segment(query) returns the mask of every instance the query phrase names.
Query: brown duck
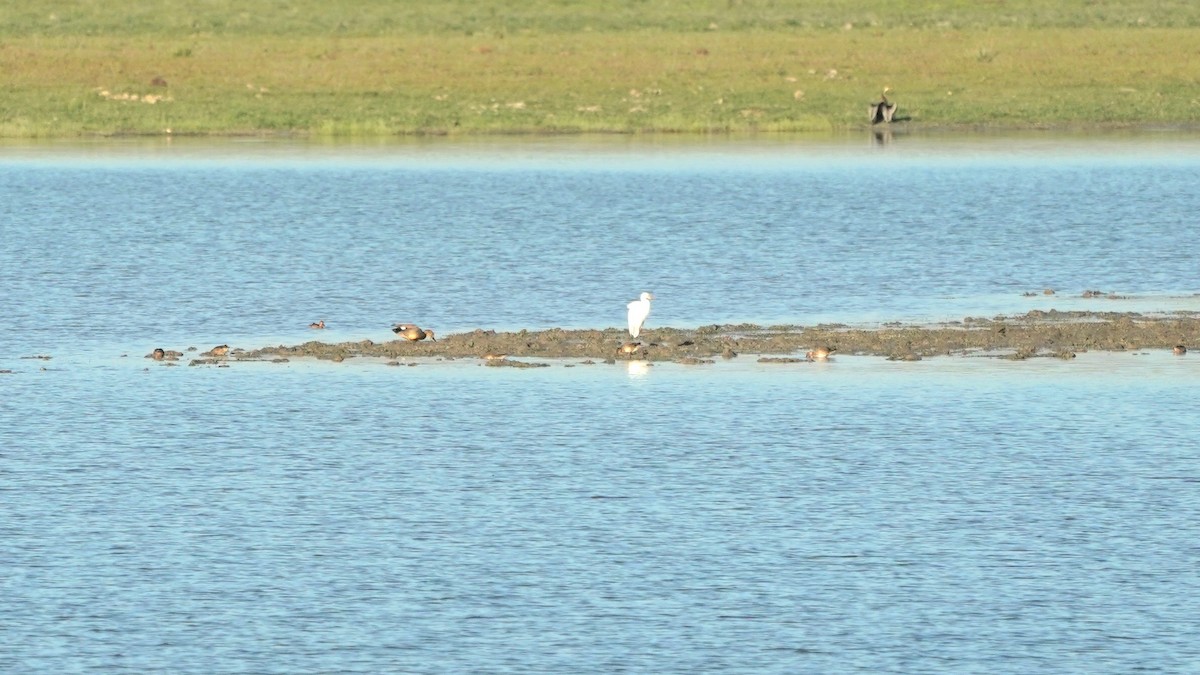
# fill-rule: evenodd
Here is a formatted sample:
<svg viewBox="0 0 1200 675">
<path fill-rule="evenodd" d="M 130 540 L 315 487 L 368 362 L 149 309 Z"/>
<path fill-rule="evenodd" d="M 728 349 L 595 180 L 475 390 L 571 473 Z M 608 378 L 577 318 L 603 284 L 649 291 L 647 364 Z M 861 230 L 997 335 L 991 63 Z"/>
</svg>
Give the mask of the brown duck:
<svg viewBox="0 0 1200 675">
<path fill-rule="evenodd" d="M 617 353 L 628 358 L 630 358 L 641 349 L 642 343 L 638 342 L 626 342 L 617 349 Z"/>
<path fill-rule="evenodd" d="M 424 340 L 427 336 L 431 341 L 436 341 L 433 330 L 426 329 L 424 330 L 414 325 L 402 325 L 395 325 L 392 329 L 394 333 L 403 338 L 410 341 L 419 341 Z"/>
<path fill-rule="evenodd" d="M 826 360 L 837 350 L 822 346 L 821 347 L 817 347 L 806 353 L 806 358 L 811 361 L 821 361 Z"/>
</svg>

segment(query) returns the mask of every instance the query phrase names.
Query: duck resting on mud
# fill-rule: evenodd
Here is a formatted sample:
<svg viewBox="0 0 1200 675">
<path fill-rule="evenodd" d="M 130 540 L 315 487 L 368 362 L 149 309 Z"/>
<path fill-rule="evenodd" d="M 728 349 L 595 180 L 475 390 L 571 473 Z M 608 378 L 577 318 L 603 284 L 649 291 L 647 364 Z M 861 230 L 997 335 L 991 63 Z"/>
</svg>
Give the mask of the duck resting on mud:
<svg viewBox="0 0 1200 675">
<path fill-rule="evenodd" d="M 807 352 L 805 357 L 810 361 L 824 361 L 829 359 L 830 357 L 836 350 L 825 346 L 819 346 Z"/>
<path fill-rule="evenodd" d="M 394 326 L 392 329 L 394 333 L 403 338 L 410 341 L 417 341 L 424 340 L 427 336 L 431 341 L 436 341 L 433 330 L 424 330 L 414 325 L 400 324 Z"/>
</svg>

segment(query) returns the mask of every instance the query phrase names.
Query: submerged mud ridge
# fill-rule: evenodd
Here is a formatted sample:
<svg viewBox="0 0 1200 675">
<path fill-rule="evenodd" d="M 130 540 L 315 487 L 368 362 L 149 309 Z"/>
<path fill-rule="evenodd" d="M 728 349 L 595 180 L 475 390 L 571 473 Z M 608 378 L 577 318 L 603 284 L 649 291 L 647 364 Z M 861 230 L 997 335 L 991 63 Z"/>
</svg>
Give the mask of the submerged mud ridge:
<svg viewBox="0 0 1200 675">
<path fill-rule="evenodd" d="M 1071 358 L 1076 352 L 1093 350 L 1112 351 L 1163 349 L 1200 342 L 1200 314 L 1191 312 L 1160 315 L 1128 313 L 1062 312 L 1034 311 L 1014 317 L 973 318 L 933 325 L 910 325 L 891 323 L 865 329 L 830 323 L 816 326 L 707 325 L 693 329 L 657 328 L 645 331 L 638 341 L 641 347 L 631 354 L 622 354 L 619 347 L 632 341 L 623 330 L 566 330 L 557 328 L 539 331 L 500 332 L 480 330 L 441 336 L 436 342 L 396 340 L 379 343 L 367 340 L 331 344 L 314 341 L 249 350 L 235 349 L 222 361 L 253 360 L 282 362 L 303 357 L 340 361 L 357 357 L 379 357 L 397 366 L 400 360 L 425 357 L 487 359 L 488 365 L 505 365 L 504 361 L 523 358 L 570 358 L 608 360 L 638 359 L 703 364 L 718 358 L 733 358 L 741 354 L 764 355 L 763 362 L 789 362 L 803 358 L 807 351 L 824 346 L 840 354 L 872 355 L 899 360 L 914 360 L 941 355 L 969 355 L 1016 359 L 1036 357 Z M 206 358 L 197 364 L 218 361 Z"/>
</svg>

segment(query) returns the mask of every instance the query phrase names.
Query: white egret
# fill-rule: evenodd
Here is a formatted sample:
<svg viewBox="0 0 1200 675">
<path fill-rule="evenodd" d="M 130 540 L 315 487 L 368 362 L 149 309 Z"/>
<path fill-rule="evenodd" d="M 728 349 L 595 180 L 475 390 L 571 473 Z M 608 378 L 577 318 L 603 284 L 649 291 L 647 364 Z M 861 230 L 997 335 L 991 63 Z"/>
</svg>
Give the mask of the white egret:
<svg viewBox="0 0 1200 675">
<path fill-rule="evenodd" d="M 650 313 L 651 305 L 650 301 L 654 298 L 653 294 L 646 292 L 642 292 L 638 300 L 635 300 L 628 303 L 628 329 L 630 334 L 633 338 L 637 338 L 646 319 Z"/>
</svg>

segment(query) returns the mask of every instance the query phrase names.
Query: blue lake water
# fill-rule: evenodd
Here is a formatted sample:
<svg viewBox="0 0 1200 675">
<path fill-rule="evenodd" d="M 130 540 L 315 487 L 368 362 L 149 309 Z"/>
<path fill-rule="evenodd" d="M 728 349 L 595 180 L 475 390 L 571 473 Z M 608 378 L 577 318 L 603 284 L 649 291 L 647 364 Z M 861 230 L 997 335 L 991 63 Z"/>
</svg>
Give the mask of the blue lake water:
<svg viewBox="0 0 1200 675">
<path fill-rule="evenodd" d="M 1159 312 L 1200 310 L 1196 266 L 1200 139 L 1147 135 L 1092 138 L 1039 137 L 758 140 L 508 139 L 337 147 L 273 141 L 0 145 L 0 370 L 0 487 L 0 672 L 865 672 L 1200 672 L 1200 419 L 1195 411 L 1200 349 L 1180 358 L 1162 350 L 1023 361 L 947 357 L 906 364 L 849 355 L 824 364 L 758 364 L 751 354 L 709 366 L 555 363 L 544 369 L 483 368 L 469 359 L 390 369 L 377 360 L 172 368 L 141 358 L 152 349 L 389 338 L 397 320 L 455 330 L 621 326 L 625 303 L 644 289 L 657 294 L 649 325 L 928 321 L 1056 308 Z M 1082 299 L 1092 288 L 1125 297 Z"/>
</svg>

